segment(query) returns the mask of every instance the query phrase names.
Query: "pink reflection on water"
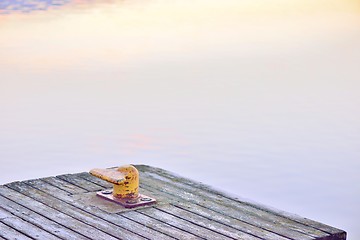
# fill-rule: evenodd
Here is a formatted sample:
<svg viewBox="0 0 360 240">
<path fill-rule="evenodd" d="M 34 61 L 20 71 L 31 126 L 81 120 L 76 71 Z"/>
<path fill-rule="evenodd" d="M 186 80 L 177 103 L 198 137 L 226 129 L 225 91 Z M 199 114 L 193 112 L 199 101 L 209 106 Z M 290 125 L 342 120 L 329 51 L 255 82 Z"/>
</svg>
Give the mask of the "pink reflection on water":
<svg viewBox="0 0 360 240">
<path fill-rule="evenodd" d="M 149 151 L 160 150 L 162 149 L 156 139 L 148 135 L 140 134 L 133 134 L 129 136 L 128 135 L 126 143 L 120 146 L 121 152 L 125 154 L 126 155 L 134 155 L 139 152 L 144 150 Z"/>
</svg>

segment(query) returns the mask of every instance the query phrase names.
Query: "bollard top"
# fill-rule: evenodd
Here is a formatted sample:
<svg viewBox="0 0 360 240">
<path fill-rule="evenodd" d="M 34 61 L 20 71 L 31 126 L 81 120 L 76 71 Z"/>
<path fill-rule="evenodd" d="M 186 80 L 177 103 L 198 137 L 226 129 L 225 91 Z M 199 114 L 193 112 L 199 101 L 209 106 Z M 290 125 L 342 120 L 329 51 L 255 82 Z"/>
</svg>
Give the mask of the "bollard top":
<svg viewBox="0 0 360 240">
<path fill-rule="evenodd" d="M 90 174 L 101 179 L 116 185 L 118 185 L 122 184 L 122 182 L 126 180 L 128 175 L 134 176 L 138 176 L 138 171 L 134 166 L 130 165 L 126 165 L 116 168 L 111 168 L 105 169 L 95 168 L 91 170 L 90 169 Z"/>
</svg>

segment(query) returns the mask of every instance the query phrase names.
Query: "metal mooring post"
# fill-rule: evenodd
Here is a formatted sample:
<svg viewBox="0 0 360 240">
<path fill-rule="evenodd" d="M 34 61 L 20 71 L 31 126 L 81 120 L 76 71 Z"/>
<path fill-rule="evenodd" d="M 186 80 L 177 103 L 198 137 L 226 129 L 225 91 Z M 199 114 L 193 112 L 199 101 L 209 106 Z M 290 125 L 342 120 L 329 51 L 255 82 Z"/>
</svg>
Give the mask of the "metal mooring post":
<svg viewBox="0 0 360 240">
<path fill-rule="evenodd" d="M 130 165 L 125 165 L 120 167 L 112 169 L 100 169 L 96 168 L 91 170 L 90 174 L 113 184 L 113 189 L 105 190 L 97 192 L 97 195 L 101 197 L 124 206 L 126 208 L 132 208 L 136 207 L 155 203 L 156 199 L 145 195 L 139 194 L 139 175 L 138 171 L 134 166 Z"/>
</svg>

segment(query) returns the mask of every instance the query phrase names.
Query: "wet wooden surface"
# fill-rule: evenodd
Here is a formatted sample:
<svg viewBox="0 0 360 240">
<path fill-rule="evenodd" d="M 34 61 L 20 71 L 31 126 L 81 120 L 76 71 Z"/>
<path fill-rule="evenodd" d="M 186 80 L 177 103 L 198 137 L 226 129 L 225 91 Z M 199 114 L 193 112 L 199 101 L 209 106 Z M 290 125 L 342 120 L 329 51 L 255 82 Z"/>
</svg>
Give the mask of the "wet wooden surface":
<svg viewBox="0 0 360 240">
<path fill-rule="evenodd" d="M 137 166 L 140 173 L 140 193 L 157 198 L 158 204 L 134 209 L 126 209 L 116 204 L 97 197 L 95 191 L 111 188 L 111 184 L 96 178 L 87 173 L 69 174 L 20 182 L 15 182 L 0 186 L 0 239 L 107 239 L 166 239 L 237 239 L 306 240 L 318 239 L 329 240 L 346 239 L 346 232 L 315 221 L 272 209 L 246 201 L 237 199 L 199 183 L 172 174 L 164 170 L 142 165 Z"/>
</svg>

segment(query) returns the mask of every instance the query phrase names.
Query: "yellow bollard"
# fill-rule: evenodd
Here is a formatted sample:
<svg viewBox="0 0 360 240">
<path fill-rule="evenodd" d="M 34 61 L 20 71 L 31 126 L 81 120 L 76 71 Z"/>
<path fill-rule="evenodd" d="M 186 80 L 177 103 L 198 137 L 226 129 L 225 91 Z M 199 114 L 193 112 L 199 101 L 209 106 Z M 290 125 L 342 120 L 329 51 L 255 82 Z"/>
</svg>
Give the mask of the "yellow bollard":
<svg viewBox="0 0 360 240">
<path fill-rule="evenodd" d="M 97 195 L 112 201 L 120 204 L 128 208 L 150 204 L 157 201 L 153 198 L 139 194 L 139 172 L 134 166 L 130 165 L 126 165 L 113 169 L 91 169 L 90 174 L 113 184 L 113 189 L 97 192 Z"/>
</svg>

